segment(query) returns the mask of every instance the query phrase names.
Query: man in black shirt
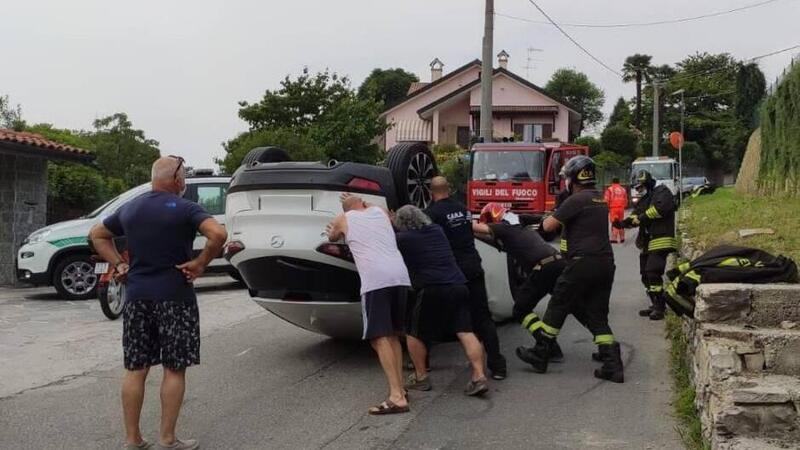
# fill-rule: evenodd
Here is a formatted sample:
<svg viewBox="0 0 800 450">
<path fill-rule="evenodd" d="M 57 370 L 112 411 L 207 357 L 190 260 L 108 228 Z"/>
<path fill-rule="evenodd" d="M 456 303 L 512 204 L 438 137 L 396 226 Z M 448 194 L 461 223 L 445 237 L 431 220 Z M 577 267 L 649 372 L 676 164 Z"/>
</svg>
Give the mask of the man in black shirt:
<svg viewBox="0 0 800 450">
<path fill-rule="evenodd" d="M 609 302 L 615 271 L 613 254 L 608 235 L 607 226 L 608 207 L 601 192 L 596 189 L 595 166 L 593 160 L 586 156 L 580 155 L 572 158 L 566 163 L 564 171 L 571 194 L 552 215 L 543 221 L 542 226 L 545 232 L 552 232 L 563 226 L 562 240 L 566 241 L 566 267 L 558 279 L 543 319 L 535 323 L 536 344 L 533 348 L 519 347 L 516 352 L 519 358 L 532 365 L 535 371 L 542 373 L 546 371 L 554 342 L 568 314 L 581 310 L 583 324 L 591 331 L 599 351 L 594 357 L 604 365 L 593 373 L 596 377 L 619 383 L 624 381 L 620 348 L 608 323 Z"/>
<path fill-rule="evenodd" d="M 470 313 L 473 329 L 484 345 L 487 355 L 487 364 L 493 379 L 502 380 L 507 376 L 506 359 L 501 353 L 496 328 L 489 310 L 484 274 L 481 264 L 481 259 L 476 249 L 472 232 L 471 215 L 463 205 L 450 197 L 450 187 L 445 177 L 434 177 L 431 186 L 433 202 L 425 211 L 432 221 L 442 228 L 449 242 L 459 267 L 467 279 L 470 301 Z"/>
<path fill-rule="evenodd" d="M 552 292 L 556 281 L 565 267 L 565 262 L 557 250 L 545 242 L 538 232 L 522 226 L 519 222 L 519 218 L 498 203 L 489 203 L 483 209 L 478 223 L 473 224 L 473 232 L 483 240 L 493 243 L 498 249 L 507 253 L 514 263 L 530 269 L 530 275 L 518 289 L 511 289 L 514 302 L 513 313 L 514 319 L 533 335 L 538 328 L 536 324 L 541 319 L 533 311 L 541 299 Z M 550 361 L 559 362 L 563 357 L 558 344 L 554 342 Z"/>
</svg>

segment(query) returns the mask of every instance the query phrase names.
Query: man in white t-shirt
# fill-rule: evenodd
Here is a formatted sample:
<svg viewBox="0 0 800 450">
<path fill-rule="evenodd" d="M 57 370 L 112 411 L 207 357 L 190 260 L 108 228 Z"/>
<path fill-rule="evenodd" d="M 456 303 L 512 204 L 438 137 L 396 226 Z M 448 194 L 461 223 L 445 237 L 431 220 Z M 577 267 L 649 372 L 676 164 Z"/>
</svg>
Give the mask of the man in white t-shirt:
<svg viewBox="0 0 800 450">
<path fill-rule="evenodd" d="M 395 235 L 388 213 L 385 209 L 367 204 L 358 197 L 345 195 L 342 199 L 343 213 L 339 215 L 326 227 L 329 241 L 337 241 L 343 238 L 350 248 L 361 280 L 361 300 L 364 325 L 363 339 L 369 340 L 379 359 L 389 386 L 389 398 L 369 410 L 369 414 L 378 415 L 404 413 L 409 411 L 408 401 L 403 387 L 402 368 L 402 349 L 399 338 L 404 335 L 405 316 L 407 293 L 410 283 L 408 272 L 397 246 Z"/>
</svg>

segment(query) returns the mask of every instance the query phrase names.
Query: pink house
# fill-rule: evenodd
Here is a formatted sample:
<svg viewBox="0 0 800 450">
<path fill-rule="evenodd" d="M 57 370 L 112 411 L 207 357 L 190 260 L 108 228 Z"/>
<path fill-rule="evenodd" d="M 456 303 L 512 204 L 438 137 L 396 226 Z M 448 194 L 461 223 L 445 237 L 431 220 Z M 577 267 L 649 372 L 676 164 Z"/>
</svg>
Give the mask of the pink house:
<svg viewBox="0 0 800 450">
<path fill-rule="evenodd" d="M 472 137 L 476 134 L 479 127 L 481 90 L 480 83 L 481 61 L 477 59 L 443 76 L 443 63 L 436 58 L 431 64 L 431 81 L 415 83 L 409 88 L 408 96 L 403 102 L 384 112 L 383 116 L 391 126 L 382 139 L 385 150 L 398 143 L 410 141 L 425 142 L 432 144 L 455 144 L 468 149 Z M 498 56 L 499 67 L 494 69 L 493 80 L 493 118 L 495 139 L 512 138 L 529 142 L 540 141 L 555 141 L 570 142 L 580 133 L 580 114 L 539 87 L 507 69 L 508 54 L 503 50 Z"/>
</svg>

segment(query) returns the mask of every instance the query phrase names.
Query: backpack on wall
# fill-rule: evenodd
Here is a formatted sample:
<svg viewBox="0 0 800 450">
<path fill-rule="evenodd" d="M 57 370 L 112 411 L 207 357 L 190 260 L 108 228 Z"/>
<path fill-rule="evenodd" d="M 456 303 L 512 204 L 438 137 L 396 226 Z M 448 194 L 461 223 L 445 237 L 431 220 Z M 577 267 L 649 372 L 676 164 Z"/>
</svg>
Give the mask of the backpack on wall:
<svg viewBox="0 0 800 450">
<path fill-rule="evenodd" d="M 669 282 L 666 288 L 666 301 L 678 315 L 694 315 L 694 297 L 699 283 L 749 283 L 758 284 L 784 282 L 798 283 L 798 268 L 793 260 L 782 255 L 776 256 L 759 249 L 727 245 L 722 245 L 713 248 L 691 262 L 686 262 L 667 272 Z"/>
</svg>

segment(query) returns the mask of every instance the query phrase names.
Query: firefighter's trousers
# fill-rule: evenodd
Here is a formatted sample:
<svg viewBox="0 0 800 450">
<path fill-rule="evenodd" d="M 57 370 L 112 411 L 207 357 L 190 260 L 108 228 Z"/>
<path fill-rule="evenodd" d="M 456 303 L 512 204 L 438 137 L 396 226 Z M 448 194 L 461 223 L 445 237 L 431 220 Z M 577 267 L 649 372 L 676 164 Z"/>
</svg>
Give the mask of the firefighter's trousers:
<svg viewBox="0 0 800 450">
<path fill-rule="evenodd" d="M 645 252 L 640 253 L 640 268 L 641 280 L 646 291 L 651 299 L 655 296 L 659 296 L 663 295 L 663 277 L 665 270 L 667 258 L 670 253 L 674 251 L 670 249 Z"/>
<path fill-rule="evenodd" d="M 567 264 L 557 281 L 546 311 L 538 326 L 545 333 L 552 336 L 558 335 L 568 315 L 572 313 L 594 336 L 594 343 L 600 345 L 614 343 L 613 333 L 608 323 L 609 304 L 612 287 L 614 279 L 615 267 L 612 257 L 582 257 L 568 260 Z"/>
</svg>

